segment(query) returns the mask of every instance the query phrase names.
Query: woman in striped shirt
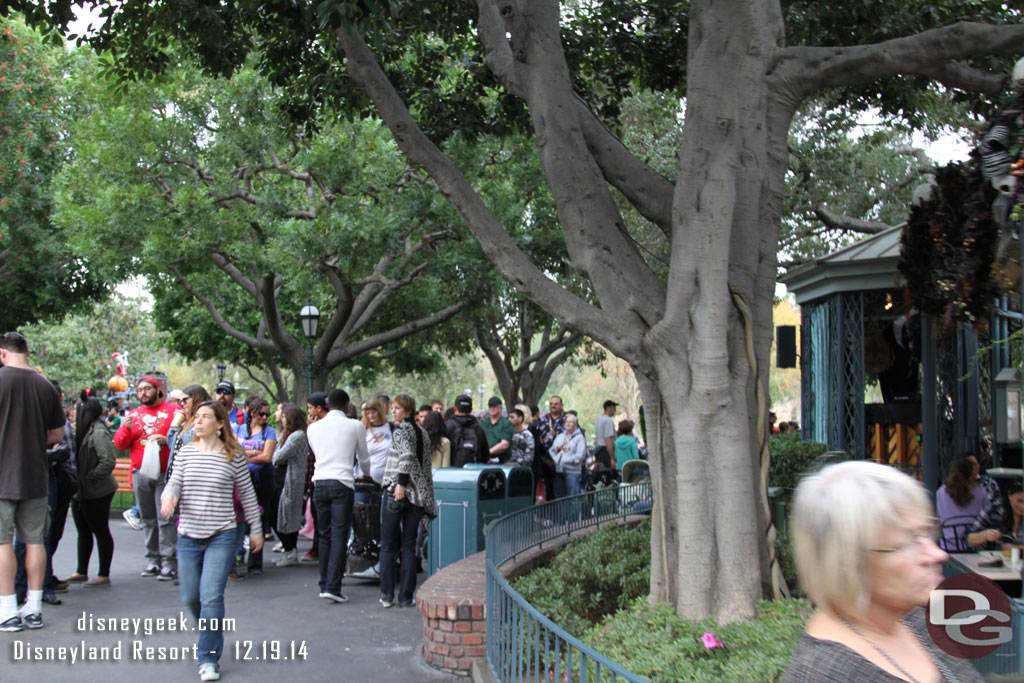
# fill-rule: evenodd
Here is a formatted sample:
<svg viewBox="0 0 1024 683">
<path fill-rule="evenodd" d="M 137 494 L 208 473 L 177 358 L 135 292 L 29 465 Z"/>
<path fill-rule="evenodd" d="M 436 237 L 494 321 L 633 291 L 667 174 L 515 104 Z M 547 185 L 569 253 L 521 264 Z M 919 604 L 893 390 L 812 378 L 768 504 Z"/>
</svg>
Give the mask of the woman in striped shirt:
<svg viewBox="0 0 1024 683">
<path fill-rule="evenodd" d="M 224 591 L 228 574 L 234 565 L 235 516 L 233 502 L 233 489 L 237 488 L 247 520 L 255 533 L 250 537 L 250 546 L 254 552 L 262 548 L 263 538 L 258 505 L 248 470 L 246 457 L 229 426 L 227 410 L 218 401 L 208 401 L 199 405 L 194 416 L 194 439 L 179 450 L 171 477 L 162 496 L 162 514 L 169 517 L 178 506 L 179 514 L 177 550 L 181 598 L 198 622 L 199 635 L 197 648 L 200 680 L 213 681 L 220 679 L 218 662 L 223 649 Z"/>
</svg>

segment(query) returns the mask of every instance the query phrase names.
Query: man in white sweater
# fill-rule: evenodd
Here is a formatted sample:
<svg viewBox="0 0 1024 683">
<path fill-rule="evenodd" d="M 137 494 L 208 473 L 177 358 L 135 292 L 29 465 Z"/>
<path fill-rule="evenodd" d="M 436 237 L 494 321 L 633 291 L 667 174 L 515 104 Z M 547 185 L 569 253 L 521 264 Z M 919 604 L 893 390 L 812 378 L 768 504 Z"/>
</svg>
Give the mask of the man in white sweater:
<svg viewBox="0 0 1024 683">
<path fill-rule="evenodd" d="M 316 464 L 313 480 L 314 487 L 313 502 L 316 507 L 319 525 L 319 537 L 320 597 L 342 604 L 348 600 L 341 592 L 341 583 L 345 570 L 354 499 L 354 466 L 357 453 L 364 476 L 370 473 L 370 457 L 366 446 L 365 429 L 360 421 L 348 418 L 345 413 L 349 402 L 348 393 L 336 388 L 327 395 L 329 411 L 326 416 L 307 427 L 307 440 L 315 456 Z"/>
</svg>

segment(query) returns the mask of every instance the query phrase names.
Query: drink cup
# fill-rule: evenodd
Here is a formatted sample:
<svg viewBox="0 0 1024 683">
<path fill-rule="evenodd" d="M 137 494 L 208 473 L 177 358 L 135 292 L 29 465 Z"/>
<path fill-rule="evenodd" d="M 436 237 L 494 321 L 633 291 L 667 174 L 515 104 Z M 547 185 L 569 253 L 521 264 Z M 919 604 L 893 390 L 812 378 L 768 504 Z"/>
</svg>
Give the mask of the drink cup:
<svg viewBox="0 0 1024 683">
<path fill-rule="evenodd" d="M 1021 559 L 1021 549 L 1016 547 L 1011 549 L 1011 561 L 1014 565 L 1020 563 Z"/>
</svg>

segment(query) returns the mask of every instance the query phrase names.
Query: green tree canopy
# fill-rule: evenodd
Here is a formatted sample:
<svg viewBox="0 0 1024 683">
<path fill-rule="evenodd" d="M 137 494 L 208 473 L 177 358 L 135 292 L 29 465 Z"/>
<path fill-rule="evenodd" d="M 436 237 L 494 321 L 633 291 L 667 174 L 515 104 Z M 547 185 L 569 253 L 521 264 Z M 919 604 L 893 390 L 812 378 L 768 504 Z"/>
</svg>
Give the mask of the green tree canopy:
<svg viewBox="0 0 1024 683">
<path fill-rule="evenodd" d="M 108 100 L 74 126 L 77 155 L 59 180 L 59 221 L 74 234 L 73 246 L 112 282 L 140 273 L 153 281 L 161 329 L 173 331 L 172 344 L 187 357 L 236 359 L 266 364 L 278 382 L 277 394 L 287 393 L 281 365 L 304 378 L 306 344 L 297 319 L 300 308 L 309 301 L 318 306 L 322 316 L 314 351 L 315 385 L 323 388 L 328 372 L 341 365 L 371 367 L 382 358 L 407 367 L 428 367 L 436 357 L 430 343 L 458 347 L 458 342 L 438 336 L 406 343 L 405 337 L 443 322 L 461 309 L 461 228 L 454 214 L 414 169 L 410 169 L 384 127 L 374 118 L 323 120 L 310 136 L 291 124 L 278 110 L 275 89 L 252 69 L 240 70 L 232 80 L 202 77 L 194 69 L 180 68 L 157 83 L 135 83 L 113 97 L 97 87 L 94 95 Z M 206 309 L 206 320 L 196 316 L 196 302 Z"/>
<path fill-rule="evenodd" d="M 13 18 L 0 18 L 0 289 L 4 294 L 4 304 L 0 308 L 0 330 L 12 330 L 23 324 L 49 317 L 59 317 L 84 301 L 102 295 L 107 290 L 87 263 L 73 257 L 66 245 L 67 234 L 51 220 L 51 179 L 69 155 L 66 125 L 75 117 L 77 109 L 69 81 L 61 77 L 65 71 L 78 68 L 76 60 L 65 55 L 63 48 L 45 45 L 40 35 Z"/>
<path fill-rule="evenodd" d="M 765 490 L 768 468 L 766 392 L 772 327 L 771 312 L 789 158 L 789 132 L 800 105 L 822 96 L 911 121 L 927 118 L 932 97 L 962 98 L 976 111 L 1003 89 L 1009 65 L 1024 44 L 1021 10 L 998 0 L 834 3 L 779 0 L 594 0 L 575 15 L 553 0 L 478 0 L 475 8 L 465 3 L 364 0 L 302 4 L 248 0 L 210 5 L 131 0 L 105 6 L 112 17 L 99 40 L 127 73 L 146 74 L 158 66 L 161 47 L 181 40 L 213 69 L 229 70 L 245 63 L 244 54 L 258 42 L 280 48 L 280 58 L 263 64 L 270 74 L 292 74 L 307 101 L 330 102 L 329 89 L 352 93 L 352 106 L 371 101 L 404 155 L 427 173 L 479 241 L 487 257 L 528 299 L 630 363 L 642 391 L 657 505 L 652 526 L 651 601 L 671 601 L 682 616 L 727 621 L 750 617 L 762 592 L 782 590 Z M 468 125 L 494 118 L 532 132 L 573 266 L 589 283 L 592 297 L 585 299 L 538 267 L 476 190 L 469 177 L 438 145 L 445 132 L 431 112 L 446 111 L 449 103 Z M 686 109 L 674 175 L 666 177 L 621 143 L 614 120 L 600 118 L 619 95 L 604 69 L 627 69 L 618 82 L 628 90 L 664 74 L 658 86 L 686 96 Z M 666 237 L 668 258 L 658 269 L 651 266 L 616 204 L 616 192 Z M 431 58 L 403 61 L 410 48 Z M 652 45 L 665 54 L 651 61 Z"/>
</svg>

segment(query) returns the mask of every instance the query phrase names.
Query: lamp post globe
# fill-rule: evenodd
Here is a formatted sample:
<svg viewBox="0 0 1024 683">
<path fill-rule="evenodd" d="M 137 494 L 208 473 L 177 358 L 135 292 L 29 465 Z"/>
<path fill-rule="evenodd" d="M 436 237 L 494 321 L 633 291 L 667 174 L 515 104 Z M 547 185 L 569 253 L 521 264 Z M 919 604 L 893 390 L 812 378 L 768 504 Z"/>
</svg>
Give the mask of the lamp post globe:
<svg viewBox="0 0 1024 683">
<path fill-rule="evenodd" d="M 307 341 L 306 365 L 307 377 L 307 396 L 313 392 L 313 345 L 316 338 L 320 316 L 319 308 L 309 303 L 301 309 L 299 316 L 303 334 Z"/>
</svg>

